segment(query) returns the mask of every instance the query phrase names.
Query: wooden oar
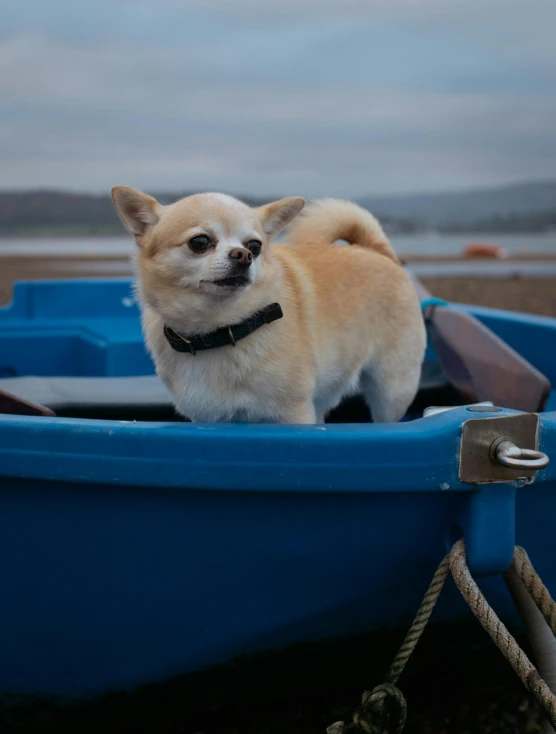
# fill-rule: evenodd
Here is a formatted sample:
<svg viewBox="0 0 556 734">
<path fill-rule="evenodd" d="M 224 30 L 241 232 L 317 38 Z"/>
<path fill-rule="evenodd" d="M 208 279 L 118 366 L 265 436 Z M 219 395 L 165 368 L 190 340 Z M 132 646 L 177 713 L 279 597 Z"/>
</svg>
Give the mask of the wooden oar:
<svg viewBox="0 0 556 734">
<path fill-rule="evenodd" d="M 542 373 L 477 319 L 456 306 L 438 304 L 421 282 L 414 278 L 417 291 L 425 311 L 431 342 L 445 376 L 466 402 L 471 403 L 491 401 L 497 406 L 528 412 L 538 412 L 544 409 L 551 390 L 550 382 Z M 430 299 L 431 305 L 426 305 Z"/>
</svg>

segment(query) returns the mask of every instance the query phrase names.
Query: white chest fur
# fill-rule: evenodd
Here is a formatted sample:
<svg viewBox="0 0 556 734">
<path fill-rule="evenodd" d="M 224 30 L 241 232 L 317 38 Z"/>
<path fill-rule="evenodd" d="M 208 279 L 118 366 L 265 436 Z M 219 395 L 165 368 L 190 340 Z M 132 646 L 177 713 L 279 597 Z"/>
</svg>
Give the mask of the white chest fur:
<svg viewBox="0 0 556 734">
<path fill-rule="evenodd" d="M 200 352 L 194 356 L 174 351 L 164 336 L 162 319 L 147 306 L 143 312 L 143 328 L 148 348 L 155 362 L 157 374 L 172 394 L 177 410 L 186 417 L 197 422 L 273 422 L 279 418 L 281 411 L 281 396 L 285 388 L 278 375 L 257 369 L 268 348 L 272 336 L 269 332 L 275 325 L 267 325 L 252 334 L 235 347 L 230 345 Z"/>
</svg>

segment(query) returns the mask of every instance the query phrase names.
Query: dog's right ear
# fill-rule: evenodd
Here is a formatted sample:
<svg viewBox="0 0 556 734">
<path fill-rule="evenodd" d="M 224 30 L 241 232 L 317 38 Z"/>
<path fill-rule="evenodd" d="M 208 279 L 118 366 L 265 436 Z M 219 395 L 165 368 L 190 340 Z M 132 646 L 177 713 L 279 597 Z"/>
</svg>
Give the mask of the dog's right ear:
<svg viewBox="0 0 556 734">
<path fill-rule="evenodd" d="M 144 234 L 148 229 L 159 221 L 161 205 L 154 198 L 135 189 L 127 186 L 115 186 L 111 191 L 113 203 L 126 229 L 135 237 L 139 237 Z"/>
</svg>

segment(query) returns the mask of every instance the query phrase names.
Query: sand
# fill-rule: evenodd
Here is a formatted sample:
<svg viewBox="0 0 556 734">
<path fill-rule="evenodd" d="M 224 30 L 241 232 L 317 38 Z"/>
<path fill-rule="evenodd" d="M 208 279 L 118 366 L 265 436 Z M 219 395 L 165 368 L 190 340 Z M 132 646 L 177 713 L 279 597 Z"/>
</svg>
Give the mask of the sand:
<svg viewBox="0 0 556 734">
<path fill-rule="evenodd" d="M 525 312 L 546 316 L 556 316 L 556 279 L 552 278 L 495 279 L 485 278 L 439 278 L 437 279 L 424 279 L 423 282 L 431 293 L 446 300 L 494 308 Z"/>
</svg>

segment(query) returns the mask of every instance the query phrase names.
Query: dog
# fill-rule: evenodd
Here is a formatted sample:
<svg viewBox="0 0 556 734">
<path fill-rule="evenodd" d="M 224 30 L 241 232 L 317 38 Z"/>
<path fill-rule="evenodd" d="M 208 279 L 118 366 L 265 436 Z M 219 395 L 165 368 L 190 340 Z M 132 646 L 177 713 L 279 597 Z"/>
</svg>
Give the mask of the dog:
<svg viewBox="0 0 556 734">
<path fill-rule="evenodd" d="M 191 421 L 302 424 L 324 423 L 325 416 L 347 396 L 362 392 L 375 422 L 396 422 L 403 417 L 417 393 L 426 343 L 425 326 L 416 292 L 375 216 L 353 203 L 337 199 L 320 200 L 306 206 L 303 198 L 291 197 L 253 208 L 228 195 L 213 193 L 196 194 L 165 206 L 152 197 L 130 187 L 117 186 L 112 189 L 113 203 L 124 225 L 136 240 L 137 291 L 142 311 L 142 329 L 158 375 L 172 395 L 177 411 Z M 289 224 L 291 229 L 287 245 L 270 242 Z M 350 246 L 335 244 L 342 239 Z"/>
</svg>

